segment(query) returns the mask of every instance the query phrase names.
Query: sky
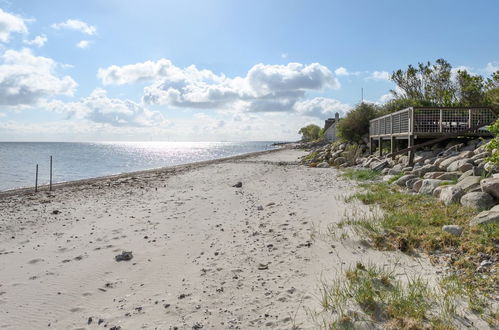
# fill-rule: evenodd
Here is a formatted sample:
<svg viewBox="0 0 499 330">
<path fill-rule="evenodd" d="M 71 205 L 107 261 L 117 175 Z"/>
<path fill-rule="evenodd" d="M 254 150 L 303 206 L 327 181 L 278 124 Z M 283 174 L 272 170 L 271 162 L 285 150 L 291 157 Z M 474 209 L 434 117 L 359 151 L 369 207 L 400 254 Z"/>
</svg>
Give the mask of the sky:
<svg viewBox="0 0 499 330">
<path fill-rule="evenodd" d="M 365 100 L 380 104 L 389 100 L 394 85 L 389 79 L 391 72 L 409 65 L 444 58 L 456 67 L 486 76 L 499 68 L 499 0 L 376 0 L 323 1 L 307 0 L 211 0 L 153 1 L 87 0 L 83 1 L 51 0 L 0 0 L 0 141 L 278 141 L 297 140 L 299 128 L 311 123 L 323 126 L 324 120 L 338 112 L 342 117 L 361 100 L 361 88 Z"/>
</svg>

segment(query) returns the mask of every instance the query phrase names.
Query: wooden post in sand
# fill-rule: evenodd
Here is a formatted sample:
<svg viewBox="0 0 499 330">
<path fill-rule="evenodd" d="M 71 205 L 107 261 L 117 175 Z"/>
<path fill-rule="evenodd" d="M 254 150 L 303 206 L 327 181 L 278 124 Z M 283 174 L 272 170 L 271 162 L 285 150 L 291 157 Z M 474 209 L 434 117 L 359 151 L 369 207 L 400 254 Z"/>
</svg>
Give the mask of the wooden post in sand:
<svg viewBox="0 0 499 330">
<path fill-rule="evenodd" d="M 35 194 L 38 190 L 38 186 L 37 188 L 38 184 L 38 164 L 36 164 L 36 168 L 35 181 Z"/>
<path fill-rule="evenodd" d="M 53 164 L 52 160 L 52 156 L 50 156 L 50 176 L 49 187 L 49 191 L 52 191 L 52 162 Z"/>
</svg>

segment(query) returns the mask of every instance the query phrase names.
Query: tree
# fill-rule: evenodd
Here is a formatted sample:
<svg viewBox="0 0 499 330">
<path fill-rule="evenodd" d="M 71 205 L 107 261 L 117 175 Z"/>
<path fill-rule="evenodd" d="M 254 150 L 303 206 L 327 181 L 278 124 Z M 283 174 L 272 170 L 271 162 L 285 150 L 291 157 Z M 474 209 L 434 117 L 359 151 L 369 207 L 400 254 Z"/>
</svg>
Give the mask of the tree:
<svg viewBox="0 0 499 330">
<path fill-rule="evenodd" d="M 486 79 L 480 75 L 475 75 L 465 70 L 452 71 L 452 65 L 443 59 L 437 59 L 435 64 L 427 63 L 419 63 L 416 67 L 411 65 L 405 70 L 400 69 L 392 73 L 391 80 L 395 82 L 398 87 L 390 91 L 395 98 L 382 106 L 382 113 L 388 113 L 402 109 L 409 106 L 490 106 L 498 110 L 499 102 L 499 71 L 493 73 L 491 77 Z"/>
<path fill-rule="evenodd" d="M 322 130 L 323 129 L 318 126 L 314 124 L 310 124 L 300 129 L 298 133 L 302 135 L 302 141 L 311 141 L 319 139 L 323 134 Z"/>
<path fill-rule="evenodd" d="M 349 112 L 347 113 L 346 117 L 341 120 L 337 125 L 339 136 L 349 141 L 354 142 L 359 142 L 363 136 L 369 134 L 369 121 L 377 116 L 379 112 L 379 107 L 374 104 L 362 102 Z"/>
</svg>

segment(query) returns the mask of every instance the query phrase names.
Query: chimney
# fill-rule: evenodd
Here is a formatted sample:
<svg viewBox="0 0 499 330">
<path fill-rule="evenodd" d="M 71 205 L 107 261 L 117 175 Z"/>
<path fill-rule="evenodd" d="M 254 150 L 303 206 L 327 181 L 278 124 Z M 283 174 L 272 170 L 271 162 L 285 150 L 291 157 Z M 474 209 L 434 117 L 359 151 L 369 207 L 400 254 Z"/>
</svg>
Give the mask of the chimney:
<svg viewBox="0 0 499 330">
<path fill-rule="evenodd" d="M 337 111 L 335 114 L 335 122 L 338 122 L 340 118 L 339 115 L 339 114 Z"/>
</svg>

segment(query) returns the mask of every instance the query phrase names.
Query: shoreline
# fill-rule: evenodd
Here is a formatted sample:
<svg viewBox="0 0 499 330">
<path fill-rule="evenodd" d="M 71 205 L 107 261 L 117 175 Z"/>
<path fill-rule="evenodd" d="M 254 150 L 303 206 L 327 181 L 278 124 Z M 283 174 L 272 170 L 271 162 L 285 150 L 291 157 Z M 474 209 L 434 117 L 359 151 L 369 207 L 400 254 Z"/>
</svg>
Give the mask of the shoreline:
<svg viewBox="0 0 499 330">
<path fill-rule="evenodd" d="M 130 176 L 160 173 L 167 173 L 171 171 L 175 172 L 188 170 L 204 166 L 252 157 L 289 149 L 295 143 L 287 143 L 285 144 L 279 145 L 274 149 L 240 154 L 232 156 L 176 165 L 149 169 L 108 175 L 75 180 L 65 181 L 52 184 L 52 192 L 58 189 L 72 187 L 76 187 L 88 184 L 92 184 L 111 179 L 122 179 Z M 49 192 L 49 184 L 38 185 L 38 192 L 33 191 L 35 186 L 10 189 L 0 191 L 0 198 L 24 195 L 33 195 L 42 192 Z"/>
</svg>

